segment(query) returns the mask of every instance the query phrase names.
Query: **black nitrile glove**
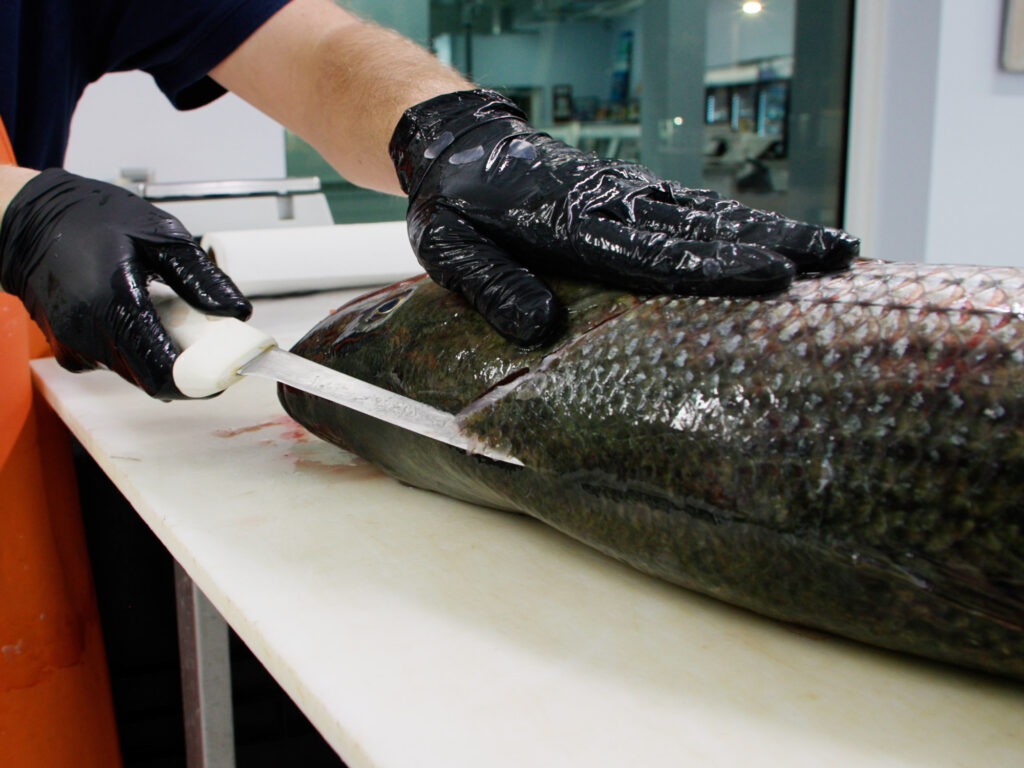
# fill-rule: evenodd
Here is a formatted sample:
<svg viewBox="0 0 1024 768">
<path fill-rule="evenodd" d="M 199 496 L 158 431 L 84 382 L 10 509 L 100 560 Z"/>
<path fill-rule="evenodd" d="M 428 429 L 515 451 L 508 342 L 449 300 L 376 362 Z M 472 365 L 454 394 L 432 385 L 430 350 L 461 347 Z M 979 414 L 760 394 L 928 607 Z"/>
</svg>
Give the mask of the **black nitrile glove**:
<svg viewBox="0 0 1024 768">
<path fill-rule="evenodd" d="M 45 332 L 59 364 L 74 372 L 106 366 L 158 399 L 182 398 L 172 381 L 172 367 L 179 350 L 160 323 L 146 288 L 152 279 L 159 279 L 204 313 L 247 319 L 252 307 L 227 276 L 218 269 L 177 219 L 121 187 L 76 176 L 59 169 L 47 169 L 28 181 L 10 203 L 0 225 L 0 286 L 21 298 L 34 320 Z"/>
<path fill-rule="evenodd" d="M 421 264 L 435 281 L 464 295 L 502 335 L 529 347 L 550 340 L 560 329 L 561 309 L 538 273 L 558 274 L 602 281 L 641 292 L 699 295 L 755 295 L 784 289 L 796 274 L 845 269 L 858 254 L 859 241 L 839 230 L 810 225 L 746 207 L 706 190 L 693 190 L 660 179 L 644 167 L 630 163 L 604 160 L 577 150 L 532 128 L 514 104 L 493 91 L 477 90 L 442 95 L 406 110 L 391 139 L 390 153 L 404 191 L 409 195 L 408 227 L 413 247 Z"/>
</svg>

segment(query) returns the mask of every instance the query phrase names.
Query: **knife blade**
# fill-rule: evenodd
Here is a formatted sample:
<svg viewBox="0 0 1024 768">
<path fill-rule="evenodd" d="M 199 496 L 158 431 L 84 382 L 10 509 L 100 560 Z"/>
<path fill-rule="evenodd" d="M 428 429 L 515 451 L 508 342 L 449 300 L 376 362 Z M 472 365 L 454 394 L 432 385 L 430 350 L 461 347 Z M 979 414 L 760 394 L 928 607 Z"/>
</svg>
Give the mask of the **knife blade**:
<svg viewBox="0 0 1024 768">
<path fill-rule="evenodd" d="M 205 315 L 176 296 L 153 296 L 153 303 L 164 327 L 182 350 L 174 364 L 173 373 L 175 384 L 187 397 L 207 397 L 221 392 L 245 376 L 265 377 L 344 406 L 407 430 L 459 448 L 469 453 L 521 467 L 523 463 L 502 449 L 487 444 L 463 430 L 457 416 L 366 382 L 281 349 L 270 335 L 234 318 Z"/>
</svg>

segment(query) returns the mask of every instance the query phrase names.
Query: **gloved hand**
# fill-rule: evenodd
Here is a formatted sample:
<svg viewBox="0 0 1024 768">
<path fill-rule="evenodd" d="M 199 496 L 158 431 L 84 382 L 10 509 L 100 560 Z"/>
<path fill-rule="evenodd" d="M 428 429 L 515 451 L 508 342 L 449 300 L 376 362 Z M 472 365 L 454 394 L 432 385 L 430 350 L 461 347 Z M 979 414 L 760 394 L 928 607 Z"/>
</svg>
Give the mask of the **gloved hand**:
<svg viewBox="0 0 1024 768">
<path fill-rule="evenodd" d="M 839 230 L 818 227 L 749 208 L 707 190 L 693 190 L 660 179 L 642 165 L 604 160 L 577 150 L 532 128 L 514 104 L 495 92 L 480 90 L 441 95 L 407 110 L 394 131 L 389 150 L 403 189 L 409 195 L 408 226 L 413 247 L 421 264 L 436 282 L 465 296 L 503 336 L 526 347 L 546 342 L 559 331 L 562 311 L 538 272 L 595 279 L 640 292 L 697 295 L 752 295 L 782 290 L 797 273 L 836 271 L 847 267 L 859 252 L 859 241 Z"/>
<path fill-rule="evenodd" d="M 74 372 L 106 366 L 159 399 L 184 398 L 173 384 L 172 367 L 179 350 L 161 326 L 146 288 L 152 279 L 162 280 L 191 304 L 206 313 L 246 319 L 251 313 L 251 305 L 225 274 L 218 269 L 177 219 L 130 192 L 110 184 L 91 180 L 57 169 L 46 170 L 29 180 L 9 204 L 0 226 L 0 286 L 21 298 L 34 320 L 45 332 L 59 364 Z"/>
</svg>

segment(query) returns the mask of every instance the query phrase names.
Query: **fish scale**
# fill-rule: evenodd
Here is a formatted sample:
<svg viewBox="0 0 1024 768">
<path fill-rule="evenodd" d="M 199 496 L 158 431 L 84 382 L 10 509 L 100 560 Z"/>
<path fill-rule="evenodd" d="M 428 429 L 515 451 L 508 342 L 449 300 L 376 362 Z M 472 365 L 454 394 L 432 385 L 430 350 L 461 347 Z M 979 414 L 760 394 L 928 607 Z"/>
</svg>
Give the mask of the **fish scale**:
<svg viewBox="0 0 1024 768">
<path fill-rule="evenodd" d="M 407 282 L 331 315 L 294 347 L 297 354 L 452 412 L 480 439 L 522 458 L 525 468 L 500 466 L 284 387 L 279 394 L 288 412 L 317 435 L 354 450 L 404 482 L 483 504 L 529 514 L 637 569 L 770 616 L 902 651 L 1024 679 L 1024 436 L 1024 271 L 1004 268 L 955 267 L 859 261 L 845 274 L 799 281 L 783 294 L 762 299 L 637 297 L 592 285 L 553 281 L 556 292 L 570 310 L 564 339 L 546 348 L 524 351 L 499 338 L 455 296 L 424 280 Z"/>
</svg>

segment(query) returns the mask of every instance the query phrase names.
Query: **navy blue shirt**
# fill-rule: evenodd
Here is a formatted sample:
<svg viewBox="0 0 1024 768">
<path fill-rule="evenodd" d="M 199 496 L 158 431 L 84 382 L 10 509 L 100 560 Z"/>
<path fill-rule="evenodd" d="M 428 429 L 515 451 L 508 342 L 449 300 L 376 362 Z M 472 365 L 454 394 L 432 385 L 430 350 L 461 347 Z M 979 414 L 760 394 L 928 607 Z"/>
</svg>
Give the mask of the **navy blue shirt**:
<svg viewBox="0 0 1024 768">
<path fill-rule="evenodd" d="M 107 72 L 139 69 L 150 73 L 173 104 L 180 109 L 198 108 L 225 92 L 206 75 L 288 0 L 0 0 L 0 113 L 20 166 L 40 168 L 62 165 L 73 111 L 86 86 Z"/>
</svg>

